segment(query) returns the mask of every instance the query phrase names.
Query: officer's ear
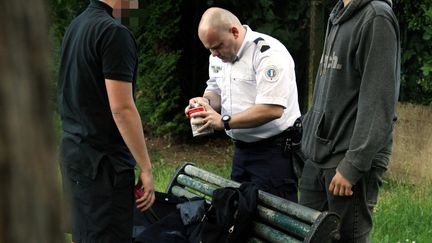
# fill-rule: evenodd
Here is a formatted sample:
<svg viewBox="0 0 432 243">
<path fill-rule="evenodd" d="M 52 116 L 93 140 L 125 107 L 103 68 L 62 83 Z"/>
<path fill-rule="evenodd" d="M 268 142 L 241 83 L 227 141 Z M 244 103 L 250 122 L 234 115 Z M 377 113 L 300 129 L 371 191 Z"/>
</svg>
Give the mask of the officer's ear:
<svg viewBox="0 0 432 243">
<path fill-rule="evenodd" d="M 230 32 L 234 37 L 236 39 L 239 37 L 240 33 L 238 28 L 234 26 L 230 28 Z"/>
</svg>

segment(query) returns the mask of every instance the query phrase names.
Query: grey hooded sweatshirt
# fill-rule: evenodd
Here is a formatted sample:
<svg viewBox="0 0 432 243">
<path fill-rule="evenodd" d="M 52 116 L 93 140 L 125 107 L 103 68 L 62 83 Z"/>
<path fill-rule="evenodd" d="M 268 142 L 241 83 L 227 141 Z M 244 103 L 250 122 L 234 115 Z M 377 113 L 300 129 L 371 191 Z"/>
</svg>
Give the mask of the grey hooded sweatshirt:
<svg viewBox="0 0 432 243">
<path fill-rule="evenodd" d="M 359 178 L 373 166 L 386 168 L 390 157 L 391 151 L 393 126 L 396 120 L 395 111 L 399 93 L 400 79 L 400 45 L 399 28 L 397 20 L 393 13 L 391 0 L 353 0 L 345 8 L 340 0 L 331 12 L 328 23 L 324 49 L 315 83 L 312 106 L 303 119 L 304 132 L 302 143 L 302 150 L 308 160 L 321 168 L 337 168 L 339 172 L 353 184 L 357 182 Z"/>
</svg>

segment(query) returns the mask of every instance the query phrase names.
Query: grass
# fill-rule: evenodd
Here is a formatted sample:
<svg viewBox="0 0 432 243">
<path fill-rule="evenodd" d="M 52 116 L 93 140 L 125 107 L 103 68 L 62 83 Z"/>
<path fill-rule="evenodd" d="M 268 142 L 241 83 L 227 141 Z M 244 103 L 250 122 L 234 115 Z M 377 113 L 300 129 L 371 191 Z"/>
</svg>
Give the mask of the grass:
<svg viewBox="0 0 432 243">
<path fill-rule="evenodd" d="M 165 191 L 169 183 L 169 181 L 175 172 L 177 167 L 182 165 L 183 162 L 175 163 L 157 162 L 153 164 L 154 168 L 153 173 L 156 191 Z M 224 177 L 229 179 L 230 169 L 230 165 L 221 163 L 217 164 L 211 163 L 204 163 L 206 162 L 199 163 L 193 162 L 196 166 L 205 170 Z"/>
<path fill-rule="evenodd" d="M 416 185 L 398 181 L 390 181 L 384 185 L 380 193 L 380 197 L 374 215 L 373 242 L 387 243 L 400 242 L 415 242 L 419 243 L 426 242 L 432 242 L 432 183 Z"/>
<path fill-rule="evenodd" d="M 193 163 L 200 168 L 210 171 L 218 175 L 228 178 L 230 173 L 230 166 L 232 150 L 229 140 L 225 139 L 202 140 L 197 142 L 196 141 L 189 144 L 167 144 L 167 142 L 161 139 L 152 138 L 147 141 L 149 152 L 153 166 L 153 174 L 156 190 L 161 191 L 165 191 L 170 179 L 175 172 L 177 167 L 181 165 L 185 162 L 189 162 Z"/>
</svg>

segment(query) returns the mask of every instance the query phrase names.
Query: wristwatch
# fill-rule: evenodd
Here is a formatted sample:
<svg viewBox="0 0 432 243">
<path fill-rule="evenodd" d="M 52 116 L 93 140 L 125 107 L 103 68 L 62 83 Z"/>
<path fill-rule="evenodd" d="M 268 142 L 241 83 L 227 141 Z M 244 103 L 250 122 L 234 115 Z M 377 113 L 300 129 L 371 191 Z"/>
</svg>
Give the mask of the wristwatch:
<svg viewBox="0 0 432 243">
<path fill-rule="evenodd" d="M 230 122 L 231 116 L 229 115 L 223 115 L 221 119 L 224 125 L 225 130 L 227 130 L 227 131 L 231 129 L 229 125 L 229 120 Z"/>
</svg>

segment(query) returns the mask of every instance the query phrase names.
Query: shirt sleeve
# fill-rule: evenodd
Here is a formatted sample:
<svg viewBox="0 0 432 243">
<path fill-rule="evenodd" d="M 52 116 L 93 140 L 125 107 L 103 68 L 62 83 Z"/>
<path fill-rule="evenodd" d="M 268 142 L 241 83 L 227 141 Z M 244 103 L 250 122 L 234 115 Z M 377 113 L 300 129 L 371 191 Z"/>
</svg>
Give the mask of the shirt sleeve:
<svg viewBox="0 0 432 243">
<path fill-rule="evenodd" d="M 104 77 L 108 79 L 132 82 L 134 78 L 138 58 L 137 55 L 137 46 L 134 38 L 131 32 L 126 27 L 118 25 L 119 26 L 114 26 L 108 29 L 101 42 L 101 50 L 102 62 Z"/>
<path fill-rule="evenodd" d="M 359 179 L 362 173 L 370 169 L 373 158 L 377 153 L 390 139 L 394 124 L 395 118 L 395 109 L 398 97 L 399 85 L 399 40 L 397 32 L 394 26 L 389 19 L 380 16 L 367 23 L 363 31 L 358 53 L 358 63 L 362 78 L 359 91 L 357 117 L 349 148 L 344 158 L 340 163 L 338 167 L 339 171 L 349 180 L 354 183 Z"/>
<path fill-rule="evenodd" d="M 297 93 L 296 89 L 294 65 L 293 61 L 278 53 L 274 52 L 266 56 L 261 58 L 257 62 L 256 74 L 257 88 L 256 104 L 273 104 L 282 106 L 286 109 L 291 96 Z"/>
</svg>

